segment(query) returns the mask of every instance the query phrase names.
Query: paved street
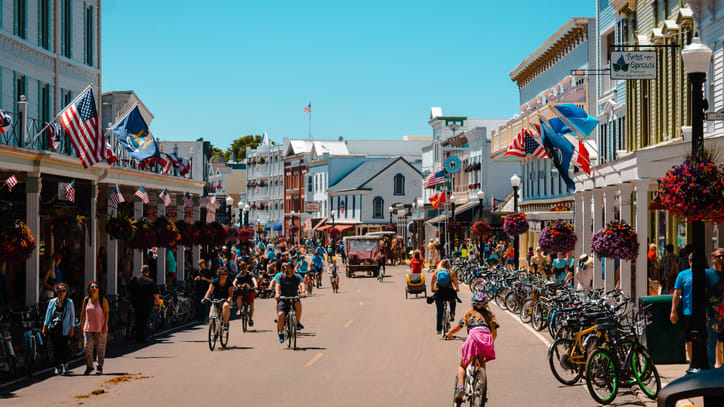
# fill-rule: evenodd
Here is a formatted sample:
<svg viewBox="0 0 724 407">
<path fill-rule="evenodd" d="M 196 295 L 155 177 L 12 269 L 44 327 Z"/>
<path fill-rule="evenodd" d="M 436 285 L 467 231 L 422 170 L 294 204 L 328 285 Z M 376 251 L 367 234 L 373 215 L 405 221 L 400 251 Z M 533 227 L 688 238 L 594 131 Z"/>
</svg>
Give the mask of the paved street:
<svg viewBox="0 0 724 407">
<path fill-rule="evenodd" d="M 206 342 L 206 326 L 199 326 L 162 337 L 150 345 L 106 360 L 105 375 L 83 377 L 83 367 L 75 367 L 72 377 L 51 377 L 8 393 L 6 388 L 0 394 L 11 398 L 1 401 L 3 406 L 47 406 L 91 405 L 95 406 L 164 405 L 198 406 L 221 402 L 240 402 L 244 405 L 272 406 L 291 401 L 300 406 L 437 406 L 450 405 L 453 377 L 463 341 L 442 341 L 434 332 L 434 306 L 426 304 L 423 298 L 404 300 L 404 267 L 388 267 L 389 277 L 382 286 L 376 279 L 366 278 L 342 279 L 340 294 L 335 294 L 326 286 L 304 301 L 303 323 L 306 327 L 298 341 L 299 350 L 295 352 L 278 343 L 273 326 L 273 300 L 257 300 L 256 331 L 242 333 L 239 320 L 233 321 L 229 349 L 210 352 Z M 501 327 L 496 345 L 497 360 L 489 364 L 490 405 L 507 406 L 595 406 L 583 385 L 568 387 L 559 385 L 548 369 L 545 344 L 508 313 L 496 310 Z M 615 401 L 634 403 L 637 399 L 630 394 Z M 460 293 L 466 307 L 470 294 L 465 287 Z"/>
</svg>

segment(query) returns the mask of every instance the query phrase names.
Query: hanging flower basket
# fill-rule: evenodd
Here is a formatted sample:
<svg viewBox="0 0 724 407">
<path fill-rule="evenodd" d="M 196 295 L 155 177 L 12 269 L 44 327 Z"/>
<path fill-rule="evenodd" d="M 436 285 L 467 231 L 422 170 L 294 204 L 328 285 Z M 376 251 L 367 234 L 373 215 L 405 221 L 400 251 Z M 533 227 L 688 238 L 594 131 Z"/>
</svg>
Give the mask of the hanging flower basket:
<svg viewBox="0 0 724 407">
<path fill-rule="evenodd" d="M 52 228 L 53 234 L 56 239 L 64 241 L 66 240 L 79 239 L 81 236 L 85 222 L 85 217 L 81 216 L 74 216 L 62 215 L 55 218 L 52 222 Z"/>
<path fill-rule="evenodd" d="M 239 232 L 239 240 L 245 242 L 249 240 L 250 240 L 253 235 L 253 230 L 251 229 L 241 229 Z"/>
<path fill-rule="evenodd" d="M 724 220 L 724 165 L 715 163 L 711 153 L 705 152 L 696 156 L 690 156 L 686 158 L 683 164 L 672 167 L 661 181 L 658 195 L 661 199 L 663 206 L 673 214 L 687 219 L 687 222 L 700 221 L 711 221 L 719 223 Z"/>
<path fill-rule="evenodd" d="M 198 233 L 194 234 L 193 226 L 183 221 L 179 221 L 176 225 L 180 235 L 180 239 L 178 244 L 188 247 L 195 245 L 198 241 Z"/>
<path fill-rule="evenodd" d="M 239 238 L 239 229 L 238 229 L 234 227 L 229 227 L 231 228 L 226 228 L 226 238 L 227 242 L 235 243 Z"/>
<path fill-rule="evenodd" d="M 11 264 L 21 263 L 27 260 L 32 254 L 35 249 L 36 245 L 35 239 L 30 230 L 24 222 L 18 220 L 14 222 L 3 222 L 3 225 L 0 225 L 0 263 L 5 262 Z"/>
<path fill-rule="evenodd" d="M 158 247 L 175 247 L 180 239 L 180 234 L 174 222 L 168 220 L 165 216 L 162 216 L 157 218 L 153 225 L 154 232 L 156 233 L 156 242 Z"/>
<path fill-rule="evenodd" d="M 491 226 L 487 222 L 483 221 L 476 221 L 471 228 L 471 233 L 474 237 L 479 238 L 486 238 L 491 234 L 492 230 Z"/>
<path fill-rule="evenodd" d="M 633 261 L 637 258 L 639 250 L 636 231 L 630 225 L 625 222 L 612 221 L 608 225 L 597 232 L 592 237 L 592 250 L 595 255 L 600 258 L 616 258 Z"/>
<path fill-rule="evenodd" d="M 463 229 L 461 228 L 463 228 L 461 223 L 456 221 L 451 221 L 447 223 L 447 231 L 450 233 L 457 233 Z"/>
<path fill-rule="evenodd" d="M 339 230 L 338 230 L 335 228 L 331 228 L 327 230 L 330 236 L 335 236 L 339 235 Z"/>
<path fill-rule="evenodd" d="M 218 222 L 213 222 L 207 225 L 210 231 L 211 241 L 214 246 L 219 246 L 223 245 L 226 241 L 227 235 L 226 231 L 223 225 Z"/>
<path fill-rule="evenodd" d="M 145 218 L 138 222 L 136 231 L 132 239 L 128 243 L 129 247 L 142 250 L 149 249 L 157 245 L 156 241 L 157 237 L 151 221 Z"/>
<path fill-rule="evenodd" d="M 574 232 L 573 225 L 564 221 L 558 220 L 550 223 L 542 230 L 539 236 L 539 246 L 547 253 L 551 254 L 561 252 L 565 253 L 574 250 L 577 239 L 576 233 Z"/>
<path fill-rule="evenodd" d="M 125 216 L 117 216 L 109 219 L 106 225 L 106 232 L 114 239 L 127 241 L 133 239 L 137 226 L 137 222 L 132 218 Z"/>
<path fill-rule="evenodd" d="M 208 245 L 212 242 L 213 236 L 213 232 L 207 224 L 200 221 L 198 221 L 193 224 L 192 228 L 195 240 L 194 244 Z"/>
<path fill-rule="evenodd" d="M 503 230 L 509 237 L 513 237 L 525 233 L 529 230 L 529 226 L 526 215 L 522 213 L 517 212 L 513 212 L 503 218 Z"/>
<path fill-rule="evenodd" d="M 290 226 L 288 230 L 293 235 L 297 234 L 299 230 L 299 227 L 296 225 L 294 224 Z"/>
</svg>

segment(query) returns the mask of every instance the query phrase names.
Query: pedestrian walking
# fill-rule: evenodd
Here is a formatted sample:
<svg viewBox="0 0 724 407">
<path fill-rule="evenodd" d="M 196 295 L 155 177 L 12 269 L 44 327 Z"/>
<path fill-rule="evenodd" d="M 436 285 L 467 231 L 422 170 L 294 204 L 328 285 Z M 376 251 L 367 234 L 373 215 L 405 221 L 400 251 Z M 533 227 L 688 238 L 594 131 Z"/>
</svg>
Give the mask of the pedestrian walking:
<svg viewBox="0 0 724 407">
<path fill-rule="evenodd" d="M 661 260 L 660 265 L 660 274 L 661 294 L 667 294 L 672 291 L 678 272 L 678 257 L 674 253 L 674 248 L 673 244 L 667 244 L 665 248 L 666 253 Z"/>
<path fill-rule="evenodd" d="M 74 333 L 75 310 L 72 300 L 67 297 L 68 286 L 64 283 L 60 283 L 55 286 L 56 297 L 50 300 L 47 310 L 42 330 L 44 336 L 49 335 L 53 351 L 55 370 L 55 374 L 60 374 L 67 375 L 68 371 L 67 364 L 70 358 L 69 339 Z"/>
<path fill-rule="evenodd" d="M 659 261 L 657 252 L 657 248 L 656 244 L 651 243 L 647 255 L 647 269 L 649 289 L 649 295 L 658 295 L 660 287 Z"/>
<path fill-rule="evenodd" d="M 149 277 L 150 273 L 150 267 L 144 264 L 141 268 L 141 274 L 133 277 L 129 284 L 129 292 L 131 295 L 131 301 L 134 308 L 134 313 L 136 332 L 136 341 L 140 343 L 145 342 L 145 330 L 150 313 L 154 304 L 159 304 L 158 293 L 154 281 Z"/>
<path fill-rule="evenodd" d="M 564 253 L 563 252 L 559 252 L 556 259 L 553 259 L 552 263 L 554 282 L 562 284 L 565 278 L 569 262 Z"/>
<path fill-rule="evenodd" d="M 584 253 L 579 258 L 578 264 L 575 272 L 576 290 L 583 290 L 588 293 L 592 288 L 593 274 L 593 267 L 591 266 L 594 262 L 593 258 Z"/>
<path fill-rule="evenodd" d="M 201 259 L 198 262 L 198 267 L 193 272 L 193 283 L 195 304 L 199 304 L 204 294 L 212 280 L 213 275 L 207 267 L 205 260 Z M 203 322 L 208 314 L 207 308 L 209 307 L 208 303 L 204 303 L 204 304 L 196 306 L 196 320 L 202 322 Z"/>
<path fill-rule="evenodd" d="M 87 290 L 87 295 L 84 299 L 81 309 L 80 324 L 83 330 L 85 339 L 85 347 L 86 369 L 83 375 L 88 375 L 94 370 L 93 361 L 93 355 L 95 350 L 97 361 L 96 374 L 101 375 L 103 370 L 108 328 L 109 312 L 109 304 L 105 296 L 101 294 L 100 283 L 93 281 L 89 283 Z"/>
<path fill-rule="evenodd" d="M 707 326 L 708 336 L 707 346 L 708 350 L 709 368 L 717 368 L 724 365 L 724 326 L 718 321 L 716 310 L 711 308 L 707 310 L 708 312 L 708 322 Z M 718 307 L 718 304 L 724 304 L 724 248 L 716 248 L 712 254 L 713 272 L 711 275 L 712 279 L 706 283 L 711 283 L 708 287 L 708 299 L 707 304 L 711 307 Z M 716 331 L 714 325 L 718 325 Z"/>
</svg>

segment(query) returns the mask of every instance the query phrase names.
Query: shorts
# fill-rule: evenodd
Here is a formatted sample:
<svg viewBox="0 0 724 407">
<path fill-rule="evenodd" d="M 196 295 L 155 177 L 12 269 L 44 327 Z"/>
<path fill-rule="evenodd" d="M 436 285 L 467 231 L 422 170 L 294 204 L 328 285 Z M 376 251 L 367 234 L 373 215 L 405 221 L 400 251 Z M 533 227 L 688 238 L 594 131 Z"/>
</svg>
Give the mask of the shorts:
<svg viewBox="0 0 724 407">
<path fill-rule="evenodd" d="M 688 342 L 692 341 L 691 333 L 692 327 L 692 316 L 688 315 L 681 315 L 680 320 L 681 321 L 683 330 L 684 330 L 684 334 L 686 342 Z"/>
<path fill-rule="evenodd" d="M 243 296 L 241 290 L 237 290 L 236 295 L 237 293 L 237 298 L 241 298 L 249 304 L 252 305 L 254 304 L 255 294 L 253 290 L 249 290 L 247 294 Z"/>
<path fill-rule="evenodd" d="M 293 300 L 289 299 L 280 299 L 277 304 L 277 313 L 282 312 L 286 314 L 287 313 L 292 309 L 292 305 L 300 301 L 297 299 Z"/>
<path fill-rule="evenodd" d="M 515 261 L 515 259 L 513 258 L 508 258 L 508 264 L 513 265 L 514 265 Z"/>
</svg>

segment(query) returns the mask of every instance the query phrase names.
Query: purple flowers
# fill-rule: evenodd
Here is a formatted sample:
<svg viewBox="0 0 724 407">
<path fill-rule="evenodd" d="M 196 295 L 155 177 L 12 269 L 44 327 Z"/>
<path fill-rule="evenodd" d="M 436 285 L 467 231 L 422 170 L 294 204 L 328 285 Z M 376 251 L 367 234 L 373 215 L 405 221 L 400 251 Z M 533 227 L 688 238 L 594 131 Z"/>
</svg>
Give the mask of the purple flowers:
<svg viewBox="0 0 724 407">
<path fill-rule="evenodd" d="M 539 245 L 545 252 L 549 253 L 568 252 L 574 250 L 577 239 L 577 236 L 571 224 L 565 221 L 557 220 L 549 223 L 541 232 L 539 236 Z"/>
<path fill-rule="evenodd" d="M 616 258 L 633 261 L 637 258 L 639 251 L 639 247 L 637 238 L 637 234 L 633 228 L 625 222 L 612 221 L 608 225 L 597 232 L 592 237 L 592 243 L 591 247 L 593 252 L 597 257 Z"/>
<path fill-rule="evenodd" d="M 724 165 L 714 163 L 711 155 L 705 152 L 696 156 L 688 156 L 682 165 L 672 167 L 661 181 L 659 193 L 663 205 L 672 213 L 685 218 L 690 222 L 698 220 L 720 222 L 724 219 Z"/>
<path fill-rule="evenodd" d="M 511 237 L 525 233 L 529 230 L 529 225 L 525 214 L 517 212 L 514 212 L 504 217 L 503 222 L 503 229 L 506 234 Z"/>
</svg>

